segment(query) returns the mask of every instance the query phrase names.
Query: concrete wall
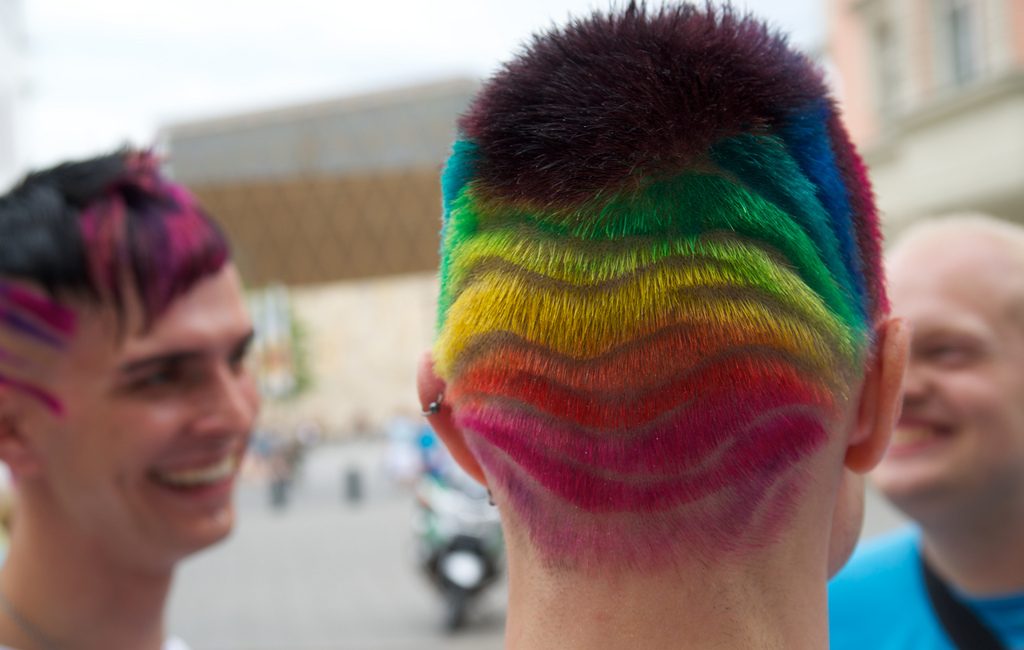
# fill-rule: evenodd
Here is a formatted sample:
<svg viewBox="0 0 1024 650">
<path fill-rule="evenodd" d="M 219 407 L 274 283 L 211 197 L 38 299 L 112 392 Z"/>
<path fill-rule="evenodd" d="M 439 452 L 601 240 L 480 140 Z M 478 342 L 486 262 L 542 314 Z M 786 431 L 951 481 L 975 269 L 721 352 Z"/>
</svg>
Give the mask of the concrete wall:
<svg viewBox="0 0 1024 650">
<path fill-rule="evenodd" d="M 934 0 L 829 0 L 830 31 L 828 51 L 838 74 L 840 102 L 853 137 L 868 164 L 887 233 L 893 234 L 915 219 L 944 212 L 967 210 L 988 212 L 1006 219 L 1024 222 L 1024 56 L 1024 4 L 1017 0 L 970 0 L 976 72 L 970 80 L 957 82 L 951 75 L 951 43 Z M 887 60 L 899 82 L 895 102 L 882 111 L 878 93 L 882 58 L 871 35 L 881 20 L 889 23 L 895 40 L 894 55 Z"/>
<path fill-rule="evenodd" d="M 1002 83 L 976 89 L 932 111 L 923 112 L 904 122 L 901 129 L 868 149 L 866 159 L 871 170 L 880 206 L 888 221 L 887 228 L 896 232 L 912 219 L 932 214 L 958 210 L 978 210 L 1016 221 L 1024 221 L 1024 71 Z"/>
<path fill-rule="evenodd" d="M 264 421 L 283 429 L 293 428 L 306 420 L 318 420 L 330 435 L 346 436 L 379 428 L 396 415 L 416 417 L 419 409 L 415 386 L 416 367 L 421 354 L 429 348 L 433 338 L 438 285 L 434 272 L 386 278 L 333 283 L 292 289 L 290 295 L 294 316 L 305 331 L 312 385 L 308 392 L 292 400 L 266 403 Z"/>
</svg>

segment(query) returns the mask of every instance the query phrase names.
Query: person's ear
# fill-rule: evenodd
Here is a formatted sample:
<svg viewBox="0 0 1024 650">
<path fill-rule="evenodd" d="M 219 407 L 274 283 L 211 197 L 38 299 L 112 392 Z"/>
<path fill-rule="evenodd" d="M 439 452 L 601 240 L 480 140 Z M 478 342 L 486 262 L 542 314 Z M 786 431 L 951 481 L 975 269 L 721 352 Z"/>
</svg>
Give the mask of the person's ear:
<svg viewBox="0 0 1024 650">
<path fill-rule="evenodd" d="M 487 479 L 478 461 L 468 446 L 463 432 L 455 425 L 452 409 L 444 400 L 446 384 L 435 372 L 432 356 L 428 351 L 423 356 L 419 365 L 417 376 L 418 392 L 421 407 L 430 425 L 444 443 L 452 456 L 462 469 L 483 485 L 487 486 Z M 432 404 L 436 404 L 436 408 L 430 409 Z"/>
<path fill-rule="evenodd" d="M 39 471 L 41 464 L 37 453 L 24 433 L 21 426 L 23 418 L 21 412 L 23 396 L 17 394 L 15 390 L 7 386 L 0 386 L 0 460 L 8 465 L 12 475 L 16 479 L 31 475 Z"/>
<path fill-rule="evenodd" d="M 911 334 L 909 325 L 903 319 L 887 319 L 876 328 L 877 352 L 866 371 L 860 394 L 856 416 L 848 442 L 844 463 L 847 468 L 858 473 L 866 473 L 875 467 L 884 455 L 902 408 L 902 385 L 908 358 Z"/>
</svg>

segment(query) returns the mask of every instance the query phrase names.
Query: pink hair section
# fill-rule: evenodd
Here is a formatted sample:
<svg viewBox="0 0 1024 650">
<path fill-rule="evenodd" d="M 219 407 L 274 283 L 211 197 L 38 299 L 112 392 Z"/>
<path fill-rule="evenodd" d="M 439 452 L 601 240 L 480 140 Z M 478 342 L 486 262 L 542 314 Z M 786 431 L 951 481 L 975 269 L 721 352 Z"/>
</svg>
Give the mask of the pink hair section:
<svg viewBox="0 0 1024 650">
<path fill-rule="evenodd" d="M 640 570 L 656 570 L 682 557 L 699 562 L 720 562 L 722 554 L 739 554 L 761 548 L 775 541 L 791 517 L 795 504 L 806 485 L 802 467 L 792 465 L 782 468 L 772 477 L 756 475 L 700 499 L 687 502 L 657 513 L 622 511 L 595 514 L 581 510 L 577 505 L 553 495 L 517 462 L 500 449 L 472 436 L 468 441 L 494 485 L 506 495 L 513 515 L 524 523 L 532 542 L 545 562 L 552 566 L 566 565 L 603 570 L 613 556 L 617 565 Z"/>
<path fill-rule="evenodd" d="M 57 415 L 63 415 L 63 404 L 52 395 L 41 388 L 30 383 L 11 378 L 0 374 L 0 386 L 8 386 L 15 390 L 22 392 L 43 404 L 49 410 Z"/>
<path fill-rule="evenodd" d="M 72 336 L 76 327 L 76 315 L 72 310 L 48 298 L 19 287 L 0 282 L 0 299 L 23 310 L 55 331 L 65 336 Z"/>
<path fill-rule="evenodd" d="M 122 199 L 117 196 L 108 196 L 84 210 L 80 218 L 80 226 L 83 238 L 87 244 L 90 269 L 93 280 L 102 290 L 110 292 L 119 298 L 121 284 L 117 269 L 127 260 L 117 258 L 126 256 L 123 250 L 119 250 L 118 244 L 124 240 L 125 232 L 125 207 Z"/>
<path fill-rule="evenodd" d="M 186 189 L 159 176 L 159 160 L 150 153 L 138 153 L 127 156 L 124 174 L 111 185 L 106 195 L 83 211 L 80 220 L 82 236 L 87 245 L 90 270 L 94 285 L 101 294 L 107 293 L 120 305 L 125 278 L 130 278 L 142 301 L 148 323 L 196 281 L 219 270 L 228 260 L 227 245 L 214 224 Z M 133 197 L 130 205 L 127 196 Z"/>
<path fill-rule="evenodd" d="M 584 444 L 574 448 L 564 443 L 565 433 L 549 422 L 533 420 L 535 436 L 527 437 L 519 427 L 527 418 L 517 418 L 499 410 L 470 411 L 456 418 L 460 425 L 507 454 L 539 483 L 553 494 L 589 512 L 655 512 L 703 498 L 755 477 L 770 482 L 774 474 L 800 461 L 827 441 L 819 413 L 801 404 L 779 400 L 755 419 L 747 411 L 732 418 L 705 414 L 709 410 L 720 410 L 726 402 L 715 402 L 681 410 L 670 421 L 642 437 L 632 438 L 612 434 L 600 439 L 589 438 L 594 452 L 589 454 Z M 677 466 L 673 467 L 672 459 L 681 459 Z"/>
</svg>

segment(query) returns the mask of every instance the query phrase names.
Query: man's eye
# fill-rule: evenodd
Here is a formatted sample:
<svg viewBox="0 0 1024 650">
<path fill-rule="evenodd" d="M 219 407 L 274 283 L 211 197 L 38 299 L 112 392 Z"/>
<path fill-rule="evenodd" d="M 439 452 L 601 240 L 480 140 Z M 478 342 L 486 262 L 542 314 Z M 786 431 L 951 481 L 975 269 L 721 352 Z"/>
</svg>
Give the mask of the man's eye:
<svg viewBox="0 0 1024 650">
<path fill-rule="evenodd" d="M 933 361 L 942 365 L 953 366 L 963 365 L 970 362 L 975 356 L 973 350 L 963 346 L 945 345 L 931 348 L 927 350 L 926 356 Z"/>
<path fill-rule="evenodd" d="M 237 370 L 243 368 L 249 358 L 250 347 L 247 345 L 235 351 L 229 358 L 229 363 L 231 367 Z"/>
<path fill-rule="evenodd" d="M 132 382 L 132 387 L 136 389 L 146 389 L 162 387 L 173 384 L 179 381 L 181 374 L 178 368 L 164 368 L 145 375 L 137 379 Z"/>
</svg>

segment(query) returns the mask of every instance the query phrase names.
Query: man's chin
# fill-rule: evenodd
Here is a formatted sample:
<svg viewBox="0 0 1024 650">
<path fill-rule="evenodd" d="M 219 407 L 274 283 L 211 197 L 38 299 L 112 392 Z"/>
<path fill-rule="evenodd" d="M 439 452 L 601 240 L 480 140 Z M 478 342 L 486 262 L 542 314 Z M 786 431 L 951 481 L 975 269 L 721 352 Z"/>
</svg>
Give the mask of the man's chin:
<svg viewBox="0 0 1024 650">
<path fill-rule="evenodd" d="M 886 500 L 905 515 L 917 521 L 932 519 L 930 513 L 941 513 L 949 508 L 950 504 L 955 501 L 959 491 L 949 480 L 949 472 L 944 472 L 936 468 L 927 468 L 923 467 L 909 468 L 897 467 L 887 464 L 879 467 L 871 477 L 872 483 Z"/>
<path fill-rule="evenodd" d="M 216 545 L 228 538 L 233 530 L 235 521 L 235 513 L 233 505 L 229 503 L 218 511 L 190 521 L 181 523 L 172 534 L 175 539 L 176 560 L 181 560 Z"/>
<path fill-rule="evenodd" d="M 208 484 L 190 485 L 175 485 L 150 478 L 149 482 L 152 511 L 152 515 L 161 520 L 160 528 L 165 532 L 164 543 L 170 542 L 171 546 L 182 557 L 198 552 L 223 540 L 231 533 L 235 522 L 235 510 L 234 503 L 237 475 L 232 475 Z"/>
</svg>

